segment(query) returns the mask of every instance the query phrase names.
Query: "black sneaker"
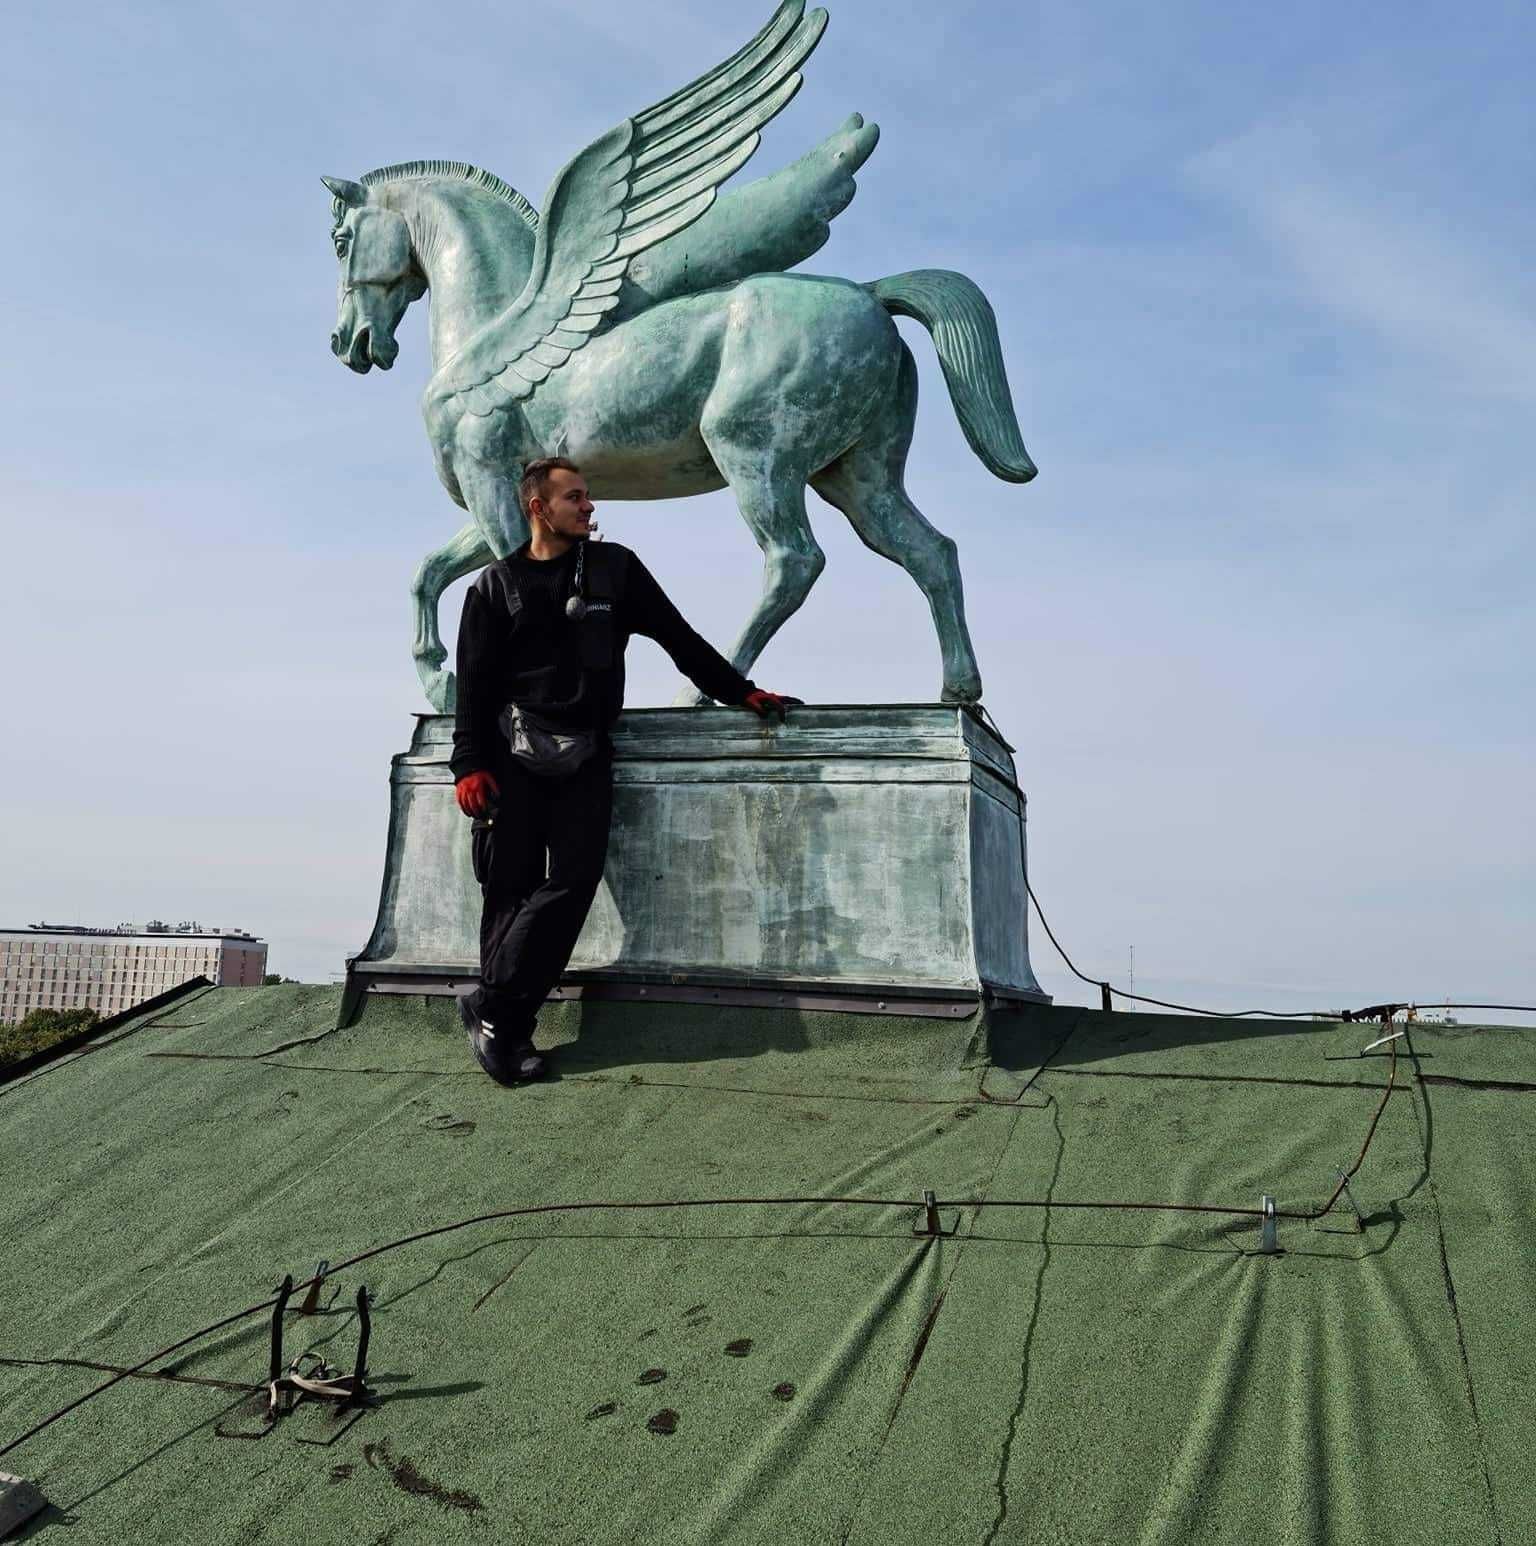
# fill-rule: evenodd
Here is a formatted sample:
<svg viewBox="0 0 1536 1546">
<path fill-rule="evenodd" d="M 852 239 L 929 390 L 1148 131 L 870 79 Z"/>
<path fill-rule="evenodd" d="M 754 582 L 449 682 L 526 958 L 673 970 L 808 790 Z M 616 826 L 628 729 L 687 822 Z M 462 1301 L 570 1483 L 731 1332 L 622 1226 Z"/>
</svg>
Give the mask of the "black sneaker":
<svg viewBox="0 0 1536 1546">
<path fill-rule="evenodd" d="M 466 1028 L 471 1049 L 481 1068 L 495 1081 L 507 1087 L 540 1078 L 547 1072 L 547 1060 L 533 1046 L 526 1036 L 516 1041 L 510 1039 L 513 1033 L 509 1030 L 505 1051 L 498 1039 L 495 1025 L 483 1019 L 471 1008 L 468 995 L 457 998 L 460 1017 Z"/>
</svg>

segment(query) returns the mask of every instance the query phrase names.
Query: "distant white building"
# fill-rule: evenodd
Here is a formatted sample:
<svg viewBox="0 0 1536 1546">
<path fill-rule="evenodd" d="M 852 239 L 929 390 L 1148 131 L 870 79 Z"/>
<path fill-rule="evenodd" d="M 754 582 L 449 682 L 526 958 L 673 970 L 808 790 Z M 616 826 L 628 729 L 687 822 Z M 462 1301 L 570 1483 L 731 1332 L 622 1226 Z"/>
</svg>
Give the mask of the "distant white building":
<svg viewBox="0 0 1536 1546">
<path fill-rule="evenodd" d="M 206 929 L 196 923 L 165 924 L 155 921 L 142 925 L 123 924 L 109 930 L 41 923 L 21 929 L 0 930 L 0 1023 L 17 1023 L 33 1010 L 94 1008 L 104 1016 L 119 1012 L 201 974 L 217 985 L 260 985 L 266 971 L 267 943 L 240 929 Z"/>
</svg>

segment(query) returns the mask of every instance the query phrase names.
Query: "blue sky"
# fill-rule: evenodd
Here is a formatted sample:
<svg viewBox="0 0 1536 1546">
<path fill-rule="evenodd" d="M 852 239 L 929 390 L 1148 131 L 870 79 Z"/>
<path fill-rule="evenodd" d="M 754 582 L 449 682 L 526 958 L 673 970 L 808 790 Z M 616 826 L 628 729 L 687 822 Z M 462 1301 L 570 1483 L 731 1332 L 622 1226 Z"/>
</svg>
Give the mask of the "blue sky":
<svg viewBox="0 0 1536 1546">
<path fill-rule="evenodd" d="M 930 5 L 840 0 L 801 90 L 742 177 L 783 165 L 858 109 L 884 134 L 814 271 L 865 279 L 913 267 L 959 267 L 992 297 L 1037 482 L 1022 489 L 992 480 L 960 438 L 926 337 L 910 330 L 924 390 L 908 483 L 919 505 L 959 542 L 988 705 L 1014 741 L 1030 801 L 1032 878 L 1059 934 L 1087 971 L 1122 976 L 1132 943 L 1143 989 L 1227 1007 L 1536 995 L 1531 679 L 1536 302 L 1530 11 L 1520 6 Z M 321 176 L 431 155 L 481 163 L 540 203 L 549 176 L 589 139 L 716 62 L 757 29 L 770 5 L 574 1 L 564 5 L 13 5 L 0 70 L 6 337 L 0 352 L 0 611 L 14 695 L 1 787 L 0 922 L 196 917 L 265 934 L 274 970 L 324 981 L 366 937 L 377 893 L 389 765 L 417 708 L 406 589 L 417 561 L 461 521 L 436 481 L 416 405 L 428 368 L 419 306 L 392 374 L 354 378 L 328 354 L 336 290 Z M 825 701 L 928 700 L 939 683 L 936 647 L 920 593 L 815 505 L 827 573 L 754 672 L 762 684 Z M 604 509 L 603 528 L 641 552 L 697 626 L 724 645 L 756 594 L 757 552 L 727 496 Z M 631 648 L 631 703 L 668 702 L 677 684 L 665 657 L 640 640 Z M 1081 999 L 1036 930 L 1034 954 L 1048 988 Z"/>
</svg>

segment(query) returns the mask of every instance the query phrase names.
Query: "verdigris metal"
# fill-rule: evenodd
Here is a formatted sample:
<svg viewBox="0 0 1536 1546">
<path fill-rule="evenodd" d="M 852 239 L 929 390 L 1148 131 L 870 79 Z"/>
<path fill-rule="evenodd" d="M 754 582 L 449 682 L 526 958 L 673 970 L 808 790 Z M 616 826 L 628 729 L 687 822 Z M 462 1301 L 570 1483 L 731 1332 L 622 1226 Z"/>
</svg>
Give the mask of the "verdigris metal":
<svg viewBox="0 0 1536 1546">
<path fill-rule="evenodd" d="M 1009 751 L 973 712 L 954 705 L 796 708 L 783 727 L 725 709 L 658 709 L 626 712 L 615 731 L 615 814 L 605 878 L 570 963 L 571 972 L 616 980 L 721 980 L 833 990 L 853 984 L 904 990 L 1040 996 L 1027 946 L 1022 810 Z M 449 765 L 452 723 L 447 716 L 420 716 L 410 749 L 392 762 L 389 840 L 378 918 L 369 942 L 348 968 L 355 983 L 378 983 L 397 977 L 467 981 L 477 972 L 480 895 L 469 865 L 469 826 L 456 807 Z"/>
<path fill-rule="evenodd" d="M 825 562 L 806 517 L 807 485 L 844 513 L 868 547 L 903 566 L 927 595 L 941 645 L 944 701 L 977 701 L 982 683 L 967 629 L 956 547 L 916 510 L 902 484 L 918 399 L 915 364 L 891 319 L 912 316 L 931 332 L 960 424 L 977 455 L 998 477 L 1024 483 L 1036 474 L 1019 433 L 990 304 L 962 274 L 928 269 L 861 283 L 783 272 L 818 250 L 855 190 L 853 174 L 873 150 L 879 131 L 856 115 L 800 161 L 723 199 L 716 189 L 754 153 L 762 127 L 792 99 L 827 13 L 785 0 L 762 31 L 733 58 L 593 141 L 554 178 L 542 215 L 498 177 L 462 162 L 418 161 L 380 168 L 355 181 L 329 177 L 340 288 L 333 352 L 355 372 L 395 363 L 397 327 L 408 306 L 430 289 L 432 374 L 422 406 L 440 480 L 472 520 L 422 562 L 414 582 L 416 668 L 434 709 L 451 710 L 454 684 L 438 629 L 437 604 L 446 586 L 527 540 L 516 486 L 527 461 L 558 452 L 579 462 L 596 500 L 676 498 L 730 487 L 764 555 L 763 593 L 729 653 L 743 672 L 804 600 Z"/>
</svg>

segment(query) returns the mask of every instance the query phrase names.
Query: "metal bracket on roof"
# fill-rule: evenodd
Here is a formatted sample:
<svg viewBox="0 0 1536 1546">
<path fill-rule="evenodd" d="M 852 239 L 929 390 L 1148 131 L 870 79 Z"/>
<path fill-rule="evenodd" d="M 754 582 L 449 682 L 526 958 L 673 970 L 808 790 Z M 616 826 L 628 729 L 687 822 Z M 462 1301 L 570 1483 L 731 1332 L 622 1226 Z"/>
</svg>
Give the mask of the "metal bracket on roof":
<svg viewBox="0 0 1536 1546">
<path fill-rule="evenodd" d="M 1259 1250 L 1260 1254 L 1279 1254 L 1280 1248 L 1278 1244 L 1276 1203 L 1274 1197 L 1268 1194 L 1262 1194 L 1261 1199 L 1262 1218 L 1261 1223 L 1261 1236 Z"/>
<path fill-rule="evenodd" d="M 1341 1184 L 1342 1192 L 1349 1203 L 1355 1217 L 1357 1232 L 1363 1232 L 1365 1225 L 1365 1218 L 1354 1196 L 1350 1186 L 1348 1173 L 1343 1168 L 1335 1168 L 1335 1174 Z"/>
<path fill-rule="evenodd" d="M 914 1226 L 913 1235 L 919 1237 L 930 1237 L 947 1236 L 955 1234 L 958 1228 L 958 1216 L 946 1229 L 939 1213 L 934 1190 L 924 1189 L 922 1196 L 922 1219 Z"/>
<path fill-rule="evenodd" d="M 371 1328 L 367 1287 L 359 1287 L 355 1305 L 360 1325 L 358 1352 L 352 1375 L 337 1374 L 316 1352 L 302 1353 L 283 1366 L 283 1318 L 294 1288 L 293 1274 L 287 1274 L 279 1288 L 272 1313 L 268 1371 L 265 1387 L 258 1387 L 259 1425 L 253 1429 L 227 1429 L 220 1424 L 215 1430 L 221 1438 L 262 1438 L 306 1398 L 334 1403 L 337 1418 L 350 1408 L 362 1409 L 374 1403 L 366 1382 Z M 331 1443 L 335 1436 L 327 1440 L 300 1440 L 311 1443 Z M 308 1313 L 307 1301 L 300 1313 Z"/>
<path fill-rule="evenodd" d="M 367 1355 L 371 1334 L 367 1287 L 359 1287 L 356 1304 L 360 1327 L 359 1346 L 353 1374 L 347 1377 L 337 1374 L 316 1354 L 298 1355 L 284 1371 L 282 1367 L 282 1315 L 293 1286 L 292 1276 L 288 1274 L 280 1291 L 273 1319 L 268 1386 L 268 1410 L 272 1419 L 285 1415 L 306 1397 L 337 1402 L 343 1407 L 364 1402 L 371 1396 L 366 1386 Z M 306 1374 L 299 1373 L 306 1357 L 314 1360 Z"/>
<path fill-rule="evenodd" d="M 1390 1032 L 1373 1041 L 1363 1048 L 1360 1055 L 1363 1056 L 1367 1053 L 1394 1041 L 1406 1037 L 1406 1029 L 1400 1029 L 1394 1032 Z"/>
<path fill-rule="evenodd" d="M 1385 1025 L 1389 1025 L 1396 1013 L 1409 1010 L 1414 1006 L 1404 1003 L 1383 1003 L 1365 1007 L 1354 1011 L 1346 1010 L 1340 1012 L 1342 1020 L 1347 1023 L 1369 1020 L 1378 1020 Z"/>
<path fill-rule="evenodd" d="M 294 1278 L 289 1272 L 284 1278 L 279 1287 L 271 1321 L 268 1386 L 270 1392 L 282 1375 L 283 1331 L 283 1316 L 294 1287 Z M 273 1404 L 269 1402 L 269 1411 L 273 1410 Z"/>
<path fill-rule="evenodd" d="M 317 1264 L 308 1291 L 299 1311 L 302 1315 L 311 1315 L 317 1312 L 319 1295 L 322 1282 L 330 1266 L 329 1259 L 321 1259 Z"/>
</svg>

